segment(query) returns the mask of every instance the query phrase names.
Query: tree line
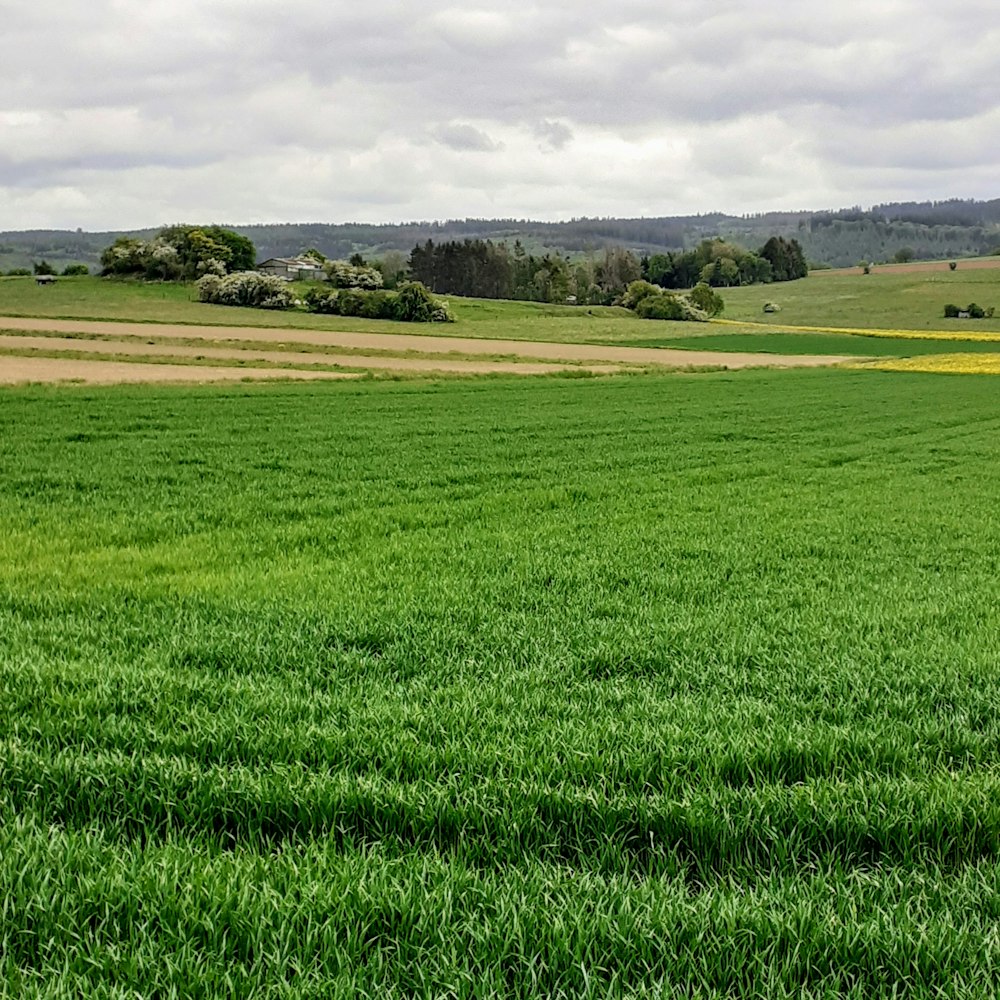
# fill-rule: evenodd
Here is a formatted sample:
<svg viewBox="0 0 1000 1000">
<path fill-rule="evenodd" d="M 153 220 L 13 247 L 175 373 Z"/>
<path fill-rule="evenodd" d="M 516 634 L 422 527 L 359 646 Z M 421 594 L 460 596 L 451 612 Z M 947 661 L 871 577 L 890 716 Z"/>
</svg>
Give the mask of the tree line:
<svg viewBox="0 0 1000 1000">
<path fill-rule="evenodd" d="M 345 259 L 355 253 L 381 259 L 388 251 L 408 255 L 412 247 L 429 239 L 436 243 L 477 239 L 512 245 L 516 238 L 529 247 L 542 246 L 562 255 L 597 254 L 607 245 L 624 245 L 640 256 L 690 251 L 705 239 L 719 238 L 753 248 L 774 234 L 798 239 L 811 262 L 833 266 L 849 266 L 861 259 L 888 262 L 901 247 L 913 248 L 918 258 L 943 259 L 995 252 L 1000 246 L 1000 199 L 989 201 L 954 199 L 945 202 L 889 203 L 863 209 L 859 206 L 838 211 L 794 211 L 731 215 L 719 213 L 651 218 L 576 218 L 560 222 L 542 222 L 516 218 L 415 221 L 397 224 L 317 223 L 228 227 L 256 244 L 261 257 L 298 255 L 305 247 L 316 246 L 331 258 Z M 95 269 L 108 242 L 119 235 L 149 243 L 157 237 L 154 229 L 129 232 L 95 233 L 67 231 L 0 231 L 0 269 L 26 268 L 41 257 L 60 267 L 81 262 Z"/>
<path fill-rule="evenodd" d="M 687 289 L 703 282 L 713 288 L 791 280 L 807 276 L 809 268 L 798 240 L 774 236 L 756 252 L 720 239 L 705 239 L 695 249 L 640 257 L 623 247 L 607 247 L 598 254 L 589 253 L 575 259 L 555 252 L 529 254 L 518 239 L 510 249 L 505 243 L 479 239 L 452 240 L 436 243 L 431 238 L 413 248 L 408 261 L 410 276 L 437 293 L 483 298 L 607 305 L 619 300 L 631 283 L 640 279 L 664 289 Z"/>
</svg>

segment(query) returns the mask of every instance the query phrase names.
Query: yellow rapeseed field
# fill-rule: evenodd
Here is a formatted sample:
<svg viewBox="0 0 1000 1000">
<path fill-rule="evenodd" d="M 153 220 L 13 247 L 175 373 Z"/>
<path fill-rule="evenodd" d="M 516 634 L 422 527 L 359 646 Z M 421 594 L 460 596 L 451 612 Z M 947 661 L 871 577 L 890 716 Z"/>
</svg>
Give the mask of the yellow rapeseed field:
<svg viewBox="0 0 1000 1000">
<path fill-rule="evenodd" d="M 743 321 L 720 319 L 712 319 L 715 324 L 753 327 L 775 332 L 796 332 L 829 333 L 880 338 L 936 340 L 953 340 L 987 342 L 1000 342 L 1000 332 L 974 332 L 942 330 L 918 330 L 863 328 L 849 328 L 829 326 L 810 326 L 767 324 L 750 321 Z"/>
<path fill-rule="evenodd" d="M 897 371 L 954 374 L 1000 374 L 1000 353 L 954 353 L 948 354 L 928 355 L 910 358 L 888 359 L 870 363 L 852 365 L 851 367 L 873 368 L 885 371 Z"/>
</svg>

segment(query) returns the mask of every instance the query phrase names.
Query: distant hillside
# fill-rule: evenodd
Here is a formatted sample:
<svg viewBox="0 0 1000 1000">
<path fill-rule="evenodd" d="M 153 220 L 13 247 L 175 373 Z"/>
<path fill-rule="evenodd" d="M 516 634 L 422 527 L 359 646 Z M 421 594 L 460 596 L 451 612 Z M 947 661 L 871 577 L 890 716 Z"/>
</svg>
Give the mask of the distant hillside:
<svg viewBox="0 0 1000 1000">
<path fill-rule="evenodd" d="M 519 238 L 530 251 L 551 250 L 574 254 L 619 244 L 643 254 L 690 248 L 706 237 L 717 235 L 755 249 L 773 235 L 797 238 L 812 262 L 844 267 L 860 260 L 886 261 L 902 248 L 910 248 L 917 259 L 939 259 L 989 253 L 1000 246 L 1000 201 L 954 200 L 918 203 L 888 203 L 865 210 L 858 207 L 836 211 L 812 212 L 777 212 L 737 217 L 717 213 L 691 216 L 627 219 L 580 218 L 558 224 L 516 219 L 478 220 L 474 219 L 380 225 L 327 223 L 231 226 L 255 241 L 259 258 L 293 255 L 313 246 L 331 258 L 345 258 L 356 252 L 375 257 L 391 249 L 407 253 L 419 242 L 477 238 L 511 242 Z M 22 267 L 43 258 L 61 269 L 66 263 L 84 263 L 96 268 L 101 250 L 122 233 L 90 233 L 79 231 L 0 232 L 0 270 Z M 145 230 L 135 235 L 147 236 L 154 230 Z"/>
</svg>

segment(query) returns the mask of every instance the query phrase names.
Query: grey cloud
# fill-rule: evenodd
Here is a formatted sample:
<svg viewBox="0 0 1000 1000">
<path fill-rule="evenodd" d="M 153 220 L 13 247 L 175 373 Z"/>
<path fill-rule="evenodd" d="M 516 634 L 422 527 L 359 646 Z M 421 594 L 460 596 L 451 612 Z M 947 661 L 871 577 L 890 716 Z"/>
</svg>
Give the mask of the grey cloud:
<svg viewBox="0 0 1000 1000">
<path fill-rule="evenodd" d="M 574 134 L 572 130 L 562 122 L 545 120 L 535 124 L 532 129 L 533 134 L 542 144 L 543 148 L 554 151 L 561 150 L 573 140 Z"/>
<path fill-rule="evenodd" d="M 971 170 L 964 188 L 956 164 L 985 165 L 1000 139 L 994 65 L 1000 30 L 987 0 L 885 0 L 881 3 L 767 0 L 674 0 L 669 6 L 650 0 L 532 0 L 517 8 L 485 0 L 470 8 L 451 0 L 428 0 L 417 7 L 401 0 L 300 0 L 292 9 L 259 0 L 171 0 L 150 0 L 140 5 L 96 0 L 52 16 L 45 8 L 20 3 L 6 13 L 0 47 L 5 83 L 0 99 L 0 187 L 63 185 L 107 212 L 117 190 L 130 211 L 143 204 L 139 189 L 153 172 L 178 204 L 166 217 L 188 217 L 183 201 L 217 200 L 217 217 L 257 211 L 288 220 L 318 211 L 323 218 L 410 211 L 427 216 L 494 204 L 499 214 L 524 214 L 531 205 L 572 214 L 769 207 L 816 197 L 824 204 L 861 201 L 866 190 L 894 198 L 923 193 L 936 170 L 942 183 L 938 196 L 992 194 L 985 171 Z M 504 150 L 501 157 L 453 155 Z M 149 221 L 108 218 L 107 225 Z M 287 179 L 275 191 L 274 170 Z M 891 168 L 893 191 L 882 189 Z M 25 225 L 59 220 L 24 218 Z"/>
<path fill-rule="evenodd" d="M 916 173 L 995 167 L 998 134 L 1000 130 L 1000 108 L 992 113 L 974 118 L 935 123 L 929 128 L 920 123 L 904 123 L 876 131 L 865 130 L 850 122 L 843 122 L 830 136 L 817 140 L 814 145 L 814 154 L 827 163 L 866 169 L 890 168 L 907 170 Z"/>
<path fill-rule="evenodd" d="M 0 187 L 43 189 L 49 186 L 71 184 L 84 173 L 95 174 L 116 175 L 128 171 L 150 167 L 160 167 L 175 171 L 202 167 L 214 161 L 211 157 L 164 151 L 153 157 L 136 153 L 107 153 L 60 159 L 51 157 L 31 160 L 14 160 L 5 156 L 0 156 Z"/>
<path fill-rule="evenodd" d="M 468 124 L 448 124 L 438 126 L 431 131 L 435 140 L 442 145 L 457 151 L 494 152 L 502 149 L 502 145 L 494 140 L 486 133 Z"/>
</svg>

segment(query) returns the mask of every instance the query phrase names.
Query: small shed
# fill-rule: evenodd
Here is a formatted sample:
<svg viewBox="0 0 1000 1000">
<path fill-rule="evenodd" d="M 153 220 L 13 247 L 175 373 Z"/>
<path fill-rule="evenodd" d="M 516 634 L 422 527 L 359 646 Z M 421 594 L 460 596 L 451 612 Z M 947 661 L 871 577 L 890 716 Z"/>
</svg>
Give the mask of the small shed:
<svg viewBox="0 0 1000 1000">
<path fill-rule="evenodd" d="M 257 270 L 262 273 L 280 277 L 290 281 L 321 281 L 326 279 L 326 273 L 315 259 L 307 257 L 297 258 L 271 258 L 257 265 Z"/>
<path fill-rule="evenodd" d="M 54 284 L 56 281 L 56 276 L 48 274 L 40 274 L 35 276 L 35 281 L 37 285 L 42 286 Z"/>
</svg>

